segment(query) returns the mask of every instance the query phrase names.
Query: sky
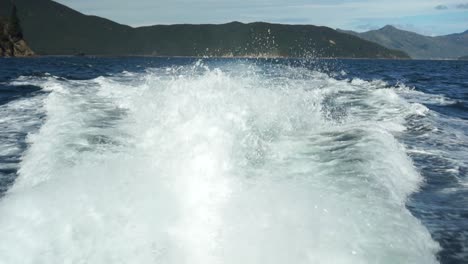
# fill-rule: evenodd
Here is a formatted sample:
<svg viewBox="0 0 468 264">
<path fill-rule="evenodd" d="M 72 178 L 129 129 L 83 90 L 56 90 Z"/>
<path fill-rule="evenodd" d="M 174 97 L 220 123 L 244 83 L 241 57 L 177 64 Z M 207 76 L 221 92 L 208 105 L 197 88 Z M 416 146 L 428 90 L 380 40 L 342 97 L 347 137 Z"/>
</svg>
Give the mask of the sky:
<svg viewBox="0 0 468 264">
<path fill-rule="evenodd" d="M 248 22 L 262 21 L 267 22 L 293 24 L 311 24 L 358 31 L 360 32 L 380 28 L 388 24 L 403 29 L 431 36 L 463 32 L 468 30 L 468 0 L 305 0 L 153 0 L 56 0 L 56 1 L 86 14 L 104 17 L 120 23 L 137 27 L 148 25 L 189 23 L 193 24 L 210 23 L 224 23 L 233 21 Z"/>
</svg>

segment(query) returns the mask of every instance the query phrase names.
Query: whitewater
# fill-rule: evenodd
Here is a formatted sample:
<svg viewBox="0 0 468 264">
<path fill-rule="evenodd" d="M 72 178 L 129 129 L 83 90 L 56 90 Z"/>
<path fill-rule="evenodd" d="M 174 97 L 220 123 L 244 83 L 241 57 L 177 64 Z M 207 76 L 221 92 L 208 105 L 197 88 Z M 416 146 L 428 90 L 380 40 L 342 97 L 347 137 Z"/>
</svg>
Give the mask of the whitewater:
<svg viewBox="0 0 468 264">
<path fill-rule="evenodd" d="M 406 99 L 401 93 L 416 93 L 403 86 L 395 87 L 378 80 L 372 81 L 346 77 L 344 71 L 332 74 L 297 66 L 236 61 L 214 64 L 198 61 L 187 65 L 150 67 L 140 71 L 124 71 L 83 80 L 62 78 L 51 74 L 22 76 L 10 81 L 13 86 L 30 85 L 39 86 L 42 92 L 0 105 L 1 122 L 12 131 L 27 131 L 24 151 L 15 145 L 15 138 L 2 142 L 1 152 L 18 155 L 17 176 L 0 201 L 0 264 L 117 263 L 234 263 L 335 263 L 438 263 L 439 243 L 433 240 L 427 228 L 406 207 L 409 197 L 419 190 L 424 181 L 400 137 L 408 130 L 408 118 L 422 118 L 430 112 L 423 104 Z"/>
</svg>

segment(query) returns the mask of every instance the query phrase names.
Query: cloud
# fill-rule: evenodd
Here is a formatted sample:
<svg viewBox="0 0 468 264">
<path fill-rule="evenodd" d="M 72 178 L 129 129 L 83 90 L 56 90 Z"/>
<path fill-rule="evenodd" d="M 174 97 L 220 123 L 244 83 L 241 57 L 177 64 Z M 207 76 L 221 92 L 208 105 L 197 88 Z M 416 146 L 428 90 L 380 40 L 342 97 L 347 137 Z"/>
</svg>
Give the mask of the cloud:
<svg viewBox="0 0 468 264">
<path fill-rule="evenodd" d="M 468 3 L 464 3 L 456 5 L 456 8 L 459 9 L 468 9 Z"/>
<path fill-rule="evenodd" d="M 445 10 L 449 8 L 445 5 L 438 5 L 434 7 L 436 8 L 434 9 L 439 10 Z"/>
</svg>

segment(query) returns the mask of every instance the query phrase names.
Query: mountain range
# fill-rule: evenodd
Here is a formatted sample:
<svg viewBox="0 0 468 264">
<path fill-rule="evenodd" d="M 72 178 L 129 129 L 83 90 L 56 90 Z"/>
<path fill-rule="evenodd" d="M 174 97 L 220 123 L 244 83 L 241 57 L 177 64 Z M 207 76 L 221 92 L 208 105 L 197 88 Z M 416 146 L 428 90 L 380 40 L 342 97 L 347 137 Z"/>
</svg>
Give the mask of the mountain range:
<svg viewBox="0 0 468 264">
<path fill-rule="evenodd" d="M 101 55 L 145 55 L 168 56 L 223 56 L 304 57 L 308 56 L 321 57 L 380 58 L 409 58 L 404 52 L 389 49 L 370 41 L 348 34 L 342 33 L 327 27 L 320 27 L 309 25 L 294 25 L 272 24 L 259 22 L 246 24 L 238 22 L 216 25 L 160 25 L 134 28 L 126 25 L 119 24 L 104 18 L 86 15 L 51 0 L 12 0 L 17 8 L 25 39 L 35 52 L 42 55 L 69 55 L 78 54 Z M 0 0 L 0 11 L 0 16 L 6 16 L 5 12 L 11 9 L 11 0 Z"/>
<path fill-rule="evenodd" d="M 197 25 L 193 24 L 163 25 L 140 27 L 133 27 L 117 23 L 104 18 L 84 14 L 51 0 L 0 0 L 0 21 L 7 21 L 14 4 L 17 9 L 24 37 L 35 52 L 41 55 L 72 55 L 77 54 L 100 55 L 189 56 L 290 57 L 333 57 L 356 58 L 402 58 L 425 59 L 456 59 L 468 56 L 468 30 L 462 33 L 431 37 L 399 29 L 389 25 L 382 28 L 361 33 L 350 31 L 310 25 L 290 25 L 259 22 L 246 24 L 239 22 L 215 25 L 211 24 Z"/>
<path fill-rule="evenodd" d="M 399 29 L 393 26 L 388 25 L 378 30 L 373 30 L 361 33 L 344 30 L 337 30 L 343 33 L 347 33 L 379 44 L 390 49 L 400 50 L 406 52 L 411 58 L 418 59 L 456 59 L 468 55 L 468 30 L 462 33 L 431 37 L 422 35 L 412 32 Z"/>
</svg>

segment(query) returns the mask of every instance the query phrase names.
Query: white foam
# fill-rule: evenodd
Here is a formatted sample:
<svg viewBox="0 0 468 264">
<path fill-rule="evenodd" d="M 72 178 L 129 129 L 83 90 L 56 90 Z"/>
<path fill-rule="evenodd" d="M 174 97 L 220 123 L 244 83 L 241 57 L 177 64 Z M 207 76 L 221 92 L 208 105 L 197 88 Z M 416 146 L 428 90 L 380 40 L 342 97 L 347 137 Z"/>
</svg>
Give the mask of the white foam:
<svg viewBox="0 0 468 264">
<path fill-rule="evenodd" d="M 44 83 L 44 87 L 54 87 L 46 100 L 47 121 L 38 133 L 30 136 L 31 146 L 24 156 L 17 182 L 0 204 L 0 262 L 15 263 L 435 263 L 438 247 L 424 227 L 405 207 L 406 198 L 418 188 L 421 178 L 414 168 L 403 147 L 392 135 L 404 131 L 404 117 L 414 113 L 414 108 L 392 91 L 364 81 L 339 81 L 320 73 L 280 66 L 266 69 L 252 65 L 233 65 L 211 70 L 201 64 L 197 67 L 171 68 L 86 81 Z"/>
<path fill-rule="evenodd" d="M 398 84 L 397 88 L 397 92 L 407 100 L 411 102 L 416 102 L 422 104 L 427 104 L 440 105 L 442 106 L 455 104 L 457 102 L 454 100 L 446 97 L 446 96 L 438 94 L 431 94 L 418 91 L 413 88 L 407 86 L 403 84 Z"/>
<path fill-rule="evenodd" d="M 11 170 L 16 170 L 18 165 L 12 159 L 20 156 L 24 149 L 20 144 L 24 138 L 24 135 L 28 133 L 37 131 L 42 122 L 41 117 L 44 111 L 43 106 L 44 95 L 38 95 L 36 96 L 14 100 L 0 106 L 0 157 L 4 163 L 0 163 L 0 169 Z"/>
</svg>

